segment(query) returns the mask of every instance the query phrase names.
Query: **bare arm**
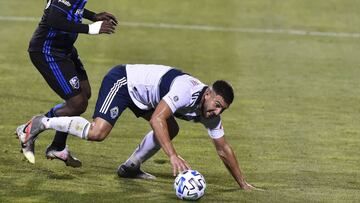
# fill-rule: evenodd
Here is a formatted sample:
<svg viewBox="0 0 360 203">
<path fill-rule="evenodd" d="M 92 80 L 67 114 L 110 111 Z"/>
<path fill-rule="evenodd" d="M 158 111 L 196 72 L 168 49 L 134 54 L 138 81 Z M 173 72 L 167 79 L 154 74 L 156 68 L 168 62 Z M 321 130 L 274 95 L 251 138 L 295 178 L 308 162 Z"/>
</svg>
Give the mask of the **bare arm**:
<svg viewBox="0 0 360 203">
<path fill-rule="evenodd" d="M 167 120 L 172 114 L 172 112 L 170 108 L 164 100 L 161 100 L 157 107 L 156 108 L 150 120 L 150 124 L 154 132 L 155 136 L 159 142 L 162 148 L 169 158 L 172 165 L 173 171 L 173 175 L 176 176 L 176 171 L 180 172 L 184 170 L 190 169 L 190 168 L 184 159 L 183 159 L 178 155 L 177 154 L 174 147 L 171 142 L 170 138 L 167 124 Z"/>
<path fill-rule="evenodd" d="M 245 178 L 239 166 L 238 162 L 234 153 L 231 147 L 227 142 L 225 138 L 226 137 L 222 137 L 217 139 L 213 139 L 217 152 L 224 164 L 240 187 L 245 190 L 251 190 L 256 188 L 246 182 Z"/>
</svg>

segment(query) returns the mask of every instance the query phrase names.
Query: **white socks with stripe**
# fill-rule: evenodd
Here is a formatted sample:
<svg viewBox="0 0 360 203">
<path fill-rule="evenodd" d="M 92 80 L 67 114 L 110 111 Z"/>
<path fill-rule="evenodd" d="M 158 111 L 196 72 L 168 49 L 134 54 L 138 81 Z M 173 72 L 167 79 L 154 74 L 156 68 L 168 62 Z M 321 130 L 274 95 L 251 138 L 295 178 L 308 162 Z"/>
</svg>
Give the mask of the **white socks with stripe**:
<svg viewBox="0 0 360 203">
<path fill-rule="evenodd" d="M 72 134 L 73 135 L 82 139 L 88 140 L 87 139 L 88 134 L 90 127 L 90 122 L 83 118 L 78 116 L 76 117 L 62 117 L 44 118 L 42 121 L 45 126 L 46 129 L 52 129 L 63 132 Z"/>
</svg>

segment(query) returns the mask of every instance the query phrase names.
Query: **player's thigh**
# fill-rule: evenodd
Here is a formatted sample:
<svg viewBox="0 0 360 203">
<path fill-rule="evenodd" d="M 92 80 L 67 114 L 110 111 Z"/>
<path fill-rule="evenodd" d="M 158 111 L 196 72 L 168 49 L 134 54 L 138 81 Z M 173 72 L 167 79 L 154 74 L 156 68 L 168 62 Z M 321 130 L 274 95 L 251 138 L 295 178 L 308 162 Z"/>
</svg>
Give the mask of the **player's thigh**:
<svg viewBox="0 0 360 203">
<path fill-rule="evenodd" d="M 30 53 L 30 57 L 32 62 L 37 69 L 41 74 L 46 81 L 50 88 L 59 95 L 62 99 L 66 100 L 77 95 L 81 93 L 81 86 L 78 74 L 76 67 L 72 60 L 66 56 L 57 56 L 49 54 L 45 54 L 38 52 L 34 53 Z"/>
<path fill-rule="evenodd" d="M 131 99 L 127 89 L 126 74 L 125 69 L 119 69 L 117 72 L 111 71 L 105 76 L 100 87 L 96 104 L 93 116 L 94 119 L 98 118 L 98 117 L 103 119 L 110 123 L 113 127 L 117 120 L 125 109 L 129 106 Z"/>
<path fill-rule="evenodd" d="M 88 80 L 82 80 L 84 81 L 80 81 L 80 85 L 82 89 L 81 94 L 83 94 L 84 97 L 88 100 L 90 99 L 91 95 L 91 88 L 90 84 Z"/>
<path fill-rule="evenodd" d="M 70 59 L 73 61 L 77 75 L 80 81 L 81 89 L 82 94 L 85 95 L 88 100 L 91 96 L 91 88 L 85 68 L 81 60 L 75 47 L 74 47 L 70 55 Z"/>
</svg>

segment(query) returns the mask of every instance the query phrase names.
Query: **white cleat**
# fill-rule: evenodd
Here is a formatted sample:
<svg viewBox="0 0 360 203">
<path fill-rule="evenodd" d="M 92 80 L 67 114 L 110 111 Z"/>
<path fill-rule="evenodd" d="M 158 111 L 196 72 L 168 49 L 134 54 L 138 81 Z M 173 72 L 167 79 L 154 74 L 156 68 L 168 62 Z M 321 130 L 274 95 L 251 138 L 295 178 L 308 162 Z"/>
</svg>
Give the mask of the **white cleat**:
<svg viewBox="0 0 360 203">
<path fill-rule="evenodd" d="M 34 147 L 34 142 L 32 141 L 30 141 L 24 145 L 27 145 L 25 146 L 22 145 L 22 149 L 21 150 L 23 154 L 28 161 L 33 164 L 35 164 L 35 160 Z"/>
<path fill-rule="evenodd" d="M 25 157 L 30 163 L 35 164 L 35 150 L 34 152 L 35 144 L 35 140 L 33 139 L 28 140 L 28 142 L 24 144 L 24 143 L 21 142 L 20 137 L 24 137 L 25 135 L 24 130 L 26 126 L 26 124 L 25 124 L 18 126 L 15 133 L 18 137 L 20 141 L 20 148 L 21 146 L 20 152 L 22 152 Z"/>
<path fill-rule="evenodd" d="M 42 123 L 42 119 L 46 117 L 43 115 L 38 115 L 36 116 L 35 116 L 25 124 L 24 125 L 20 125 L 16 130 L 16 133 L 21 143 L 24 144 L 28 142 L 30 140 L 35 140 L 39 134 L 45 130 L 45 126 Z"/>
<path fill-rule="evenodd" d="M 67 145 L 62 151 L 58 151 L 55 149 L 53 149 L 49 146 L 48 145 L 45 155 L 47 159 L 49 159 L 53 160 L 54 159 L 58 159 L 62 161 L 67 165 L 65 166 L 70 166 L 76 168 L 76 167 L 80 167 L 82 166 L 82 162 L 78 159 L 76 157 L 72 156 L 69 150 Z"/>
</svg>

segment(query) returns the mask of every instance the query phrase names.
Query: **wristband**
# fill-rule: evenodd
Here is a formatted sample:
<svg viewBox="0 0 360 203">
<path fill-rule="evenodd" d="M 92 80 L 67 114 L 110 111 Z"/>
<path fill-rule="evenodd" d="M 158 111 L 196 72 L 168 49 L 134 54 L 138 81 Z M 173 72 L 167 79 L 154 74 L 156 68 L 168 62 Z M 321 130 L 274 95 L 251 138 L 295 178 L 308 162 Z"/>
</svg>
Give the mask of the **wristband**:
<svg viewBox="0 0 360 203">
<path fill-rule="evenodd" d="M 99 34 L 101 27 L 101 26 L 103 22 L 104 21 L 98 21 L 96 22 L 95 22 L 91 24 L 89 24 L 89 29 L 88 34 L 95 35 L 95 34 Z"/>
</svg>

